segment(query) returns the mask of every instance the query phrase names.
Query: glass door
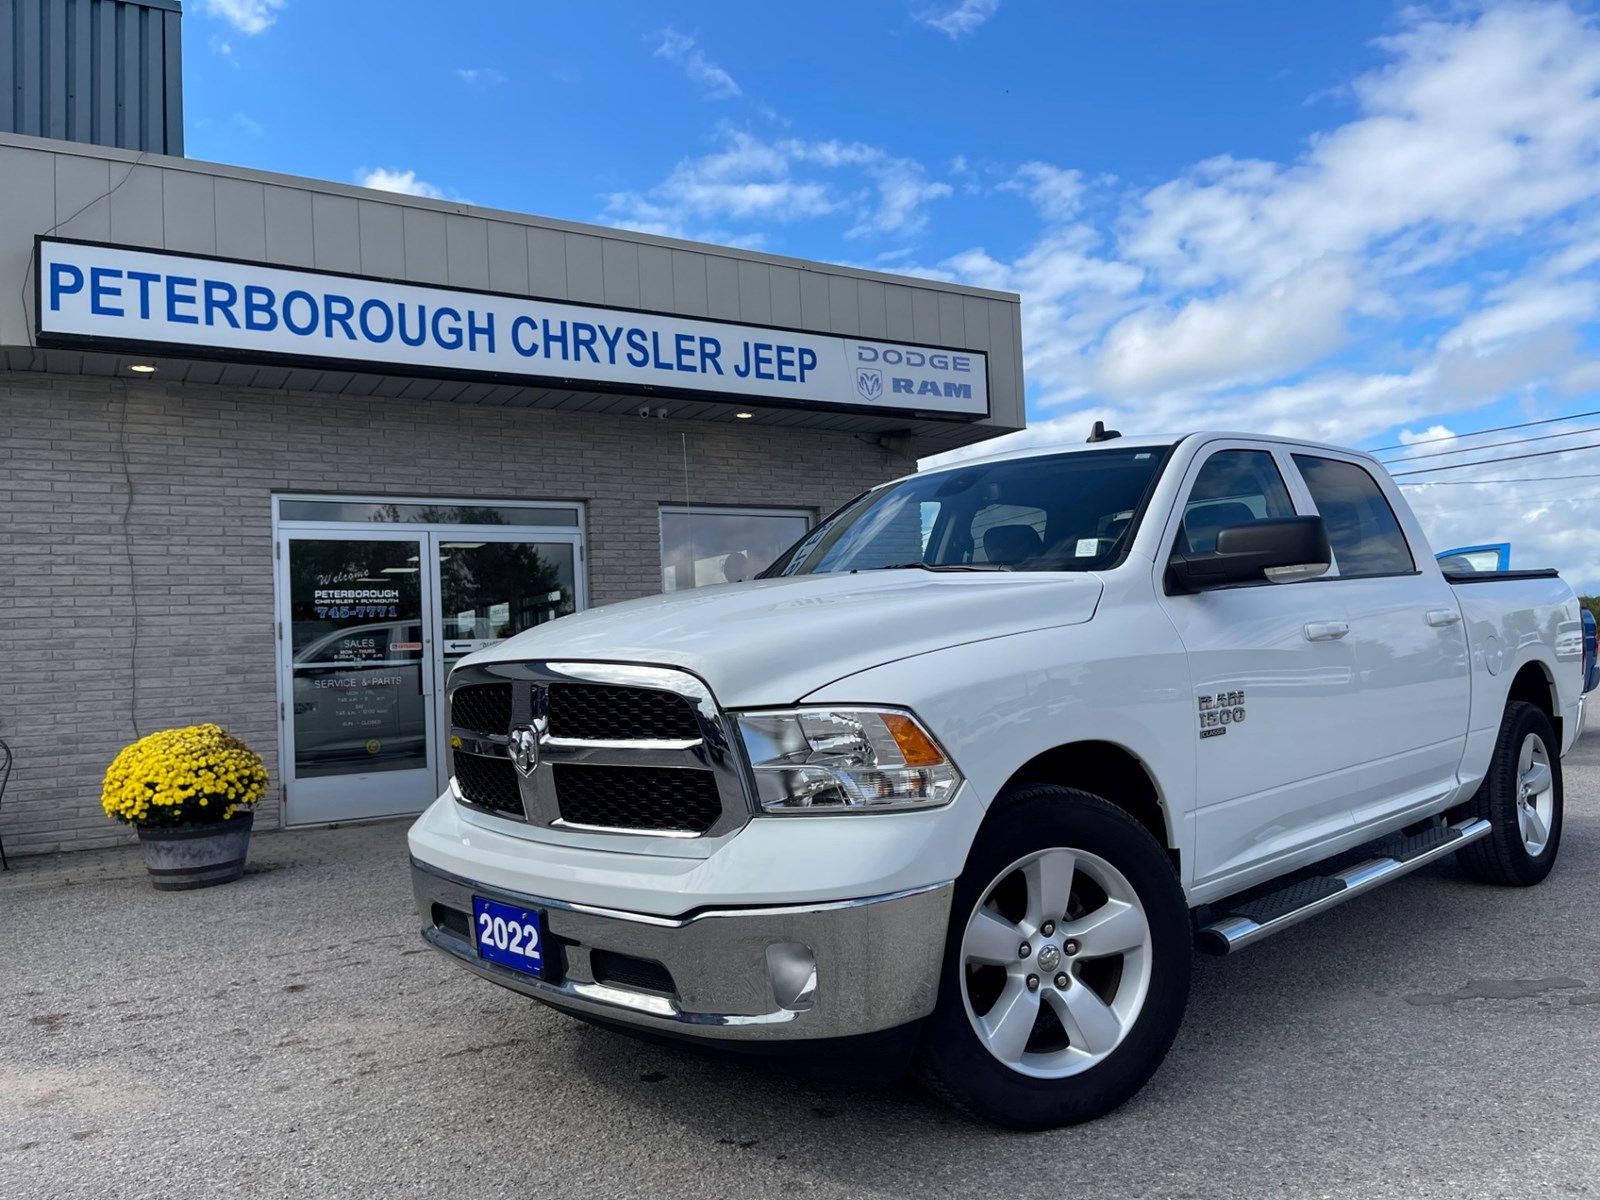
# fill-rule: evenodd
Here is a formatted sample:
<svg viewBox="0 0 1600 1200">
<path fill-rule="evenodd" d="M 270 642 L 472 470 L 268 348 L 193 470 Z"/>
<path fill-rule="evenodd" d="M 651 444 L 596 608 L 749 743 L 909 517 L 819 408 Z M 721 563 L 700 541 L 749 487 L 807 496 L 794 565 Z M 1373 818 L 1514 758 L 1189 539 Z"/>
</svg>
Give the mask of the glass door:
<svg viewBox="0 0 1600 1200">
<path fill-rule="evenodd" d="M 529 533 L 462 529 L 429 533 L 436 582 L 434 592 L 439 597 L 437 624 L 434 631 L 438 662 L 436 688 L 439 710 L 438 791 L 442 792 L 449 776 L 449 756 L 443 742 L 448 736 L 448 717 L 444 710 L 444 684 L 450 669 L 464 656 L 532 627 L 576 611 L 582 606 L 577 533 Z"/>
<path fill-rule="evenodd" d="M 421 532 L 347 528 L 289 533 L 279 544 L 280 700 L 285 709 L 282 774 L 286 787 L 286 824 L 360 819 L 416 811 L 436 792 L 438 749 L 435 658 L 430 615 L 435 609 L 430 537 Z"/>
</svg>

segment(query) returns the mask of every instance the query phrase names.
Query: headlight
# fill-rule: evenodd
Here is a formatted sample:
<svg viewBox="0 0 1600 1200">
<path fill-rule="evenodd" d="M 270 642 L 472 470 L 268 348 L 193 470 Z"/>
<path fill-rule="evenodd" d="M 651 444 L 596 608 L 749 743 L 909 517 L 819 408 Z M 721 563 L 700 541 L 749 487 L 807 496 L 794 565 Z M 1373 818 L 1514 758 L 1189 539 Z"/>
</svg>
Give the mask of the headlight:
<svg viewBox="0 0 1600 1200">
<path fill-rule="evenodd" d="M 799 709 L 738 714 L 737 720 L 754 771 L 761 810 L 772 813 L 883 811 L 936 807 L 950 801 L 963 778 L 919 722 L 908 712 L 886 709 Z"/>
</svg>

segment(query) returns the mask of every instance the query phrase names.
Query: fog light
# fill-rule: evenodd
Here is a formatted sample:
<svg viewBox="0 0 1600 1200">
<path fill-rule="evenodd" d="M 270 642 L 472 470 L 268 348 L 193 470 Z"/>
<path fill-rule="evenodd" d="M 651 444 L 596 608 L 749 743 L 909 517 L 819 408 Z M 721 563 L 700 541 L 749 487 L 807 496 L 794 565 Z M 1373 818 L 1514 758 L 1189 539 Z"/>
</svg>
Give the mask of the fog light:
<svg viewBox="0 0 1600 1200">
<path fill-rule="evenodd" d="M 790 942 L 769 945 L 766 952 L 769 975 L 777 1002 L 782 1008 L 792 1011 L 805 1011 L 812 1007 L 817 982 L 815 957 L 810 948 L 803 944 Z"/>
</svg>

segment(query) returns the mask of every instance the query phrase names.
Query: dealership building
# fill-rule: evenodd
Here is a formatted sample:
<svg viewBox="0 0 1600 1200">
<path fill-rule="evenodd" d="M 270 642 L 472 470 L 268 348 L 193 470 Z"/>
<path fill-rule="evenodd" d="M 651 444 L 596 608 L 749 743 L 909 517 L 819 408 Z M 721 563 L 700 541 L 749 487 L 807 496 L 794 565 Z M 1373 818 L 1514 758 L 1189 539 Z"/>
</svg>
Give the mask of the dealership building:
<svg viewBox="0 0 1600 1200">
<path fill-rule="evenodd" d="M 867 487 L 915 469 L 916 459 L 1024 426 L 1019 307 L 1016 296 L 184 159 L 176 0 L 0 0 L 0 25 L 17 43 L 0 73 L 0 723 L 15 762 L 0 805 L 0 838 L 8 855 L 115 844 L 129 836 L 99 809 L 99 783 L 112 756 L 137 735 L 182 724 L 218 722 L 262 752 L 273 776 L 257 829 L 415 813 L 442 790 L 448 767 L 441 696 L 453 660 L 517 631 L 590 605 L 751 577 L 817 518 Z"/>
</svg>

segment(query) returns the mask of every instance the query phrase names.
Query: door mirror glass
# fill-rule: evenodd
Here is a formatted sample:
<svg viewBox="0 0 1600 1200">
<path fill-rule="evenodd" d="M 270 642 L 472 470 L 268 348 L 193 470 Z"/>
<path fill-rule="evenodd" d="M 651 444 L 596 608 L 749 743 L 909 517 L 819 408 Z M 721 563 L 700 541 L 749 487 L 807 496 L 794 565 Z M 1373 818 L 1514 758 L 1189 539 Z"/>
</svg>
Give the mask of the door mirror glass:
<svg viewBox="0 0 1600 1200">
<path fill-rule="evenodd" d="M 1332 557 L 1326 528 L 1321 517 L 1299 516 L 1263 519 L 1225 527 L 1217 531 L 1214 549 L 1202 551 L 1191 550 L 1174 553 L 1169 565 L 1170 582 L 1174 591 L 1193 592 L 1236 584 L 1297 581 L 1319 577 L 1330 568 Z"/>
</svg>

